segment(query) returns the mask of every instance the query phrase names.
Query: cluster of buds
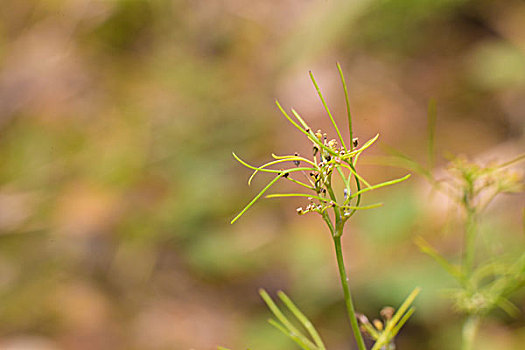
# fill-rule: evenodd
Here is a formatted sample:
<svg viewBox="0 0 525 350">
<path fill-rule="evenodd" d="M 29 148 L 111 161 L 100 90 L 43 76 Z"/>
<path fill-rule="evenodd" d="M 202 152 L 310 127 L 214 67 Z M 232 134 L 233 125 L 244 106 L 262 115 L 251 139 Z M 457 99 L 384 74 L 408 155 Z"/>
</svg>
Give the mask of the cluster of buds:
<svg viewBox="0 0 525 350">
<path fill-rule="evenodd" d="M 392 307 L 388 306 L 381 309 L 380 314 L 383 320 L 375 319 L 371 322 L 369 320 L 365 315 L 361 314 L 357 314 L 357 318 L 360 324 L 360 330 L 371 339 L 377 341 L 381 334 L 385 330 L 385 326 L 392 318 L 396 310 Z M 383 350 L 395 350 L 395 345 L 392 339 L 392 341 L 380 348 Z"/>
<path fill-rule="evenodd" d="M 325 202 L 321 201 L 316 202 L 315 203 L 314 198 L 310 197 L 307 199 L 311 202 L 303 209 L 302 207 L 297 208 L 296 210 L 299 215 L 303 215 L 310 212 L 316 212 L 321 214 L 327 209 L 335 206 L 335 204 L 333 201 L 329 201 Z"/>
</svg>

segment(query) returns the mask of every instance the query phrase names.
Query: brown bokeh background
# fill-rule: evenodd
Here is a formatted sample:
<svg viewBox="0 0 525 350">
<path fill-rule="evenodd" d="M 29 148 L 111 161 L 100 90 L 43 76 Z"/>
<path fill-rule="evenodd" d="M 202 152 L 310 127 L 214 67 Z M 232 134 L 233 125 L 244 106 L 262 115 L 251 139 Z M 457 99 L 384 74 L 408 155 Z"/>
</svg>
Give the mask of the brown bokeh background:
<svg viewBox="0 0 525 350">
<path fill-rule="evenodd" d="M 351 349 L 354 343 L 346 320 L 329 234 L 316 215 L 296 216 L 295 211 L 301 200 L 262 200 L 233 226 L 228 222 L 266 182 L 263 175 L 249 187 L 245 184 L 250 172 L 234 161 L 231 152 L 260 165 L 273 153 L 308 153 L 311 146 L 280 114 L 273 101 L 277 97 L 286 108 L 293 107 L 316 128 L 332 130 L 307 74 L 313 71 L 338 121 L 345 128 L 344 99 L 335 63 L 340 61 L 348 81 L 356 135 L 363 141 L 380 132 L 380 142 L 368 154 L 379 156 L 387 144 L 426 162 L 427 106 L 432 97 L 437 103 L 436 149 L 439 168 L 452 153 L 486 161 L 503 161 L 523 152 L 525 119 L 525 5 L 522 1 L 460 0 L 274 0 L 260 1 L 224 0 L 27 0 L 2 3 L 0 16 L 0 348 L 9 350 L 102 349 L 212 349 L 219 345 L 234 349 L 294 349 L 294 345 L 265 322 L 270 315 L 258 296 L 257 289 L 285 290 L 314 322 L 330 349 Z M 357 308 L 373 319 L 384 305 L 398 305 L 415 286 L 422 286 L 416 313 L 398 338 L 398 349 L 458 349 L 461 320 L 442 292 L 454 282 L 414 245 L 413 238 L 421 234 L 451 259 L 457 258 L 461 237 L 457 211 L 431 192 L 422 180 L 414 176 L 409 182 L 371 194 L 365 202 L 384 201 L 384 207 L 356 215 L 343 239 Z M 525 237 L 522 226 L 523 195 L 503 196 L 487 209 L 481 246 L 494 248 L 497 253 L 523 250 Z M 525 342 L 525 319 L 494 312 L 481 327 L 477 349 L 520 350 Z M 405 170 L 381 166 L 371 157 L 360 170 L 373 183 L 405 174 Z M 524 293 L 520 292 L 512 300 L 524 311 Z"/>
</svg>

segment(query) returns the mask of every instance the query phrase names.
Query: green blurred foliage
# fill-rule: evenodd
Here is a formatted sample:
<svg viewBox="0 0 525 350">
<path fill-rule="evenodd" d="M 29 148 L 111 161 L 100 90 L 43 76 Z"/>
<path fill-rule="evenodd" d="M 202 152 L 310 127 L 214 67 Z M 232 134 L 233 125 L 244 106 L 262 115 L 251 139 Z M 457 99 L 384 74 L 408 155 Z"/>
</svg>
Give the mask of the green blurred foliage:
<svg viewBox="0 0 525 350">
<path fill-rule="evenodd" d="M 31 349 L 208 349 L 220 344 L 229 348 L 284 349 L 293 346 L 262 320 L 270 316 L 257 294 L 257 288 L 285 289 L 319 328 L 329 348 L 351 347 L 328 234 L 314 217 L 295 217 L 294 201 L 262 201 L 234 227 L 228 221 L 256 192 L 245 184 L 249 174 L 232 159 L 231 150 L 256 162 L 290 151 L 310 152 L 310 145 L 282 120 L 272 102 L 276 96 L 288 106 L 296 105 L 313 126 L 329 128 L 306 77 L 309 69 L 314 71 L 338 119 L 344 119 L 342 94 L 335 78 L 335 61 L 340 61 L 349 78 L 355 128 L 361 140 L 380 131 L 383 141 L 425 159 L 425 110 L 430 97 L 438 99 L 437 154 L 448 152 L 497 157 L 523 150 L 525 67 L 523 33 L 524 6 L 518 1 L 377 1 L 248 2 L 237 0 L 218 2 L 175 0 L 51 1 L 14 1 L 0 11 L 0 349 L 35 344 Z M 439 289 L 451 282 L 413 246 L 412 239 L 417 233 L 437 242 L 444 238 L 443 251 L 450 252 L 459 239 L 454 217 L 439 198 L 431 205 L 429 193 L 415 180 L 393 191 L 374 194 L 385 206 L 358 216 L 344 240 L 358 308 L 373 316 L 386 304 L 397 305 L 415 285 L 423 286 L 416 313 L 400 337 L 403 349 L 442 349 L 457 322 Z M 522 247 L 520 201 L 514 197 L 495 204 L 485 230 L 489 246 Z M 514 321 L 498 314 L 483 335 L 483 344 L 505 343 L 501 349 L 518 349 L 524 338 L 523 315 Z M 375 184 L 392 170 L 367 166 L 365 176 Z"/>
</svg>

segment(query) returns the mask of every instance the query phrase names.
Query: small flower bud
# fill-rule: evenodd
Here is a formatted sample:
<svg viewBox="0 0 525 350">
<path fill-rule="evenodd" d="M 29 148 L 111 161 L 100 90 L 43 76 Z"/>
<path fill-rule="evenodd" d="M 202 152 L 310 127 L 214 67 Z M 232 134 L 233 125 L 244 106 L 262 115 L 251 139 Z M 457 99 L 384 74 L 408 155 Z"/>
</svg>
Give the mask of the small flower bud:
<svg viewBox="0 0 525 350">
<path fill-rule="evenodd" d="M 380 331 L 383 330 L 383 324 L 380 320 L 376 319 L 375 318 L 372 322 L 376 329 Z"/>
<path fill-rule="evenodd" d="M 318 146 L 314 144 L 313 147 L 313 156 L 315 157 L 317 154 L 319 150 Z"/>
<path fill-rule="evenodd" d="M 358 321 L 362 324 L 370 324 L 370 323 L 367 317 L 363 314 L 358 313 L 356 314 Z"/>
<path fill-rule="evenodd" d="M 393 307 L 387 306 L 388 307 L 384 307 L 380 312 L 380 314 L 385 320 L 389 321 L 388 320 L 392 319 L 393 316 L 395 311 Z"/>
<path fill-rule="evenodd" d="M 293 162 L 295 166 L 299 166 L 300 165 L 300 161 L 298 160 L 294 160 Z M 294 155 L 296 156 L 296 157 L 300 155 L 296 152 L 295 153 Z"/>
</svg>

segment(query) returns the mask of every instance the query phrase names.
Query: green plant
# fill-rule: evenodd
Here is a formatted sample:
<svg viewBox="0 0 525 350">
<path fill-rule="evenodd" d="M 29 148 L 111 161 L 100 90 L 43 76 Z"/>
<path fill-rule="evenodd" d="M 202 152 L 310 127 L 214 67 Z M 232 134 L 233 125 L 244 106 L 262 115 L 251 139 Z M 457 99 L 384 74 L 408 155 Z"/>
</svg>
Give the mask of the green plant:
<svg viewBox="0 0 525 350">
<path fill-rule="evenodd" d="M 398 183 L 408 179 L 410 175 L 373 185 L 367 182 L 356 170 L 360 156 L 378 139 L 377 135 L 359 147 L 357 138 L 354 138 L 347 88 L 341 67 L 337 64 L 341 79 L 346 101 L 349 138 L 346 142 L 327 105 L 313 74 L 310 72 L 311 79 L 337 135 L 337 139 L 329 139 L 322 130 L 314 131 L 295 110 L 291 109 L 292 118 L 276 101 L 277 106 L 288 121 L 312 143 L 312 152 L 311 159 L 298 154 L 278 156 L 272 155 L 274 159 L 260 166 L 252 166 L 233 153 L 234 158 L 244 165 L 254 171 L 247 183 L 250 184 L 254 176 L 262 172 L 275 175 L 273 179 L 261 190 L 231 222 L 235 222 L 276 183 L 281 180 L 293 182 L 311 193 L 281 193 L 265 195 L 267 198 L 288 197 L 304 197 L 308 199 L 308 205 L 297 209 L 298 214 L 317 213 L 325 223 L 331 233 L 348 317 L 359 350 L 367 350 L 361 330 L 370 336 L 375 342 L 373 350 L 392 348 L 395 336 L 414 311 L 410 306 L 420 289 L 414 290 L 395 314 L 386 319 L 384 327 L 368 323 L 361 317 L 361 328 L 356 314 L 349 284 L 349 278 L 345 268 L 341 240 L 345 226 L 349 220 L 358 210 L 371 209 L 382 205 L 378 203 L 365 206 L 361 204 L 363 195 L 369 191 Z M 284 293 L 279 293 L 279 297 L 310 335 L 311 339 L 300 331 L 280 310 L 265 291 L 261 291 L 261 296 L 277 319 L 269 322 L 292 339 L 303 349 L 325 349 L 324 344 L 312 325 Z M 340 181 L 344 191 L 337 191 L 336 181 Z M 271 166 L 287 166 L 287 169 L 275 169 Z"/>
<path fill-rule="evenodd" d="M 509 166 L 525 159 L 525 154 L 507 162 L 482 165 L 472 162 L 461 156 L 453 157 L 446 169 L 445 175 L 437 178 L 432 170 L 434 163 L 434 134 L 436 118 L 435 104 L 431 102 L 428 115 L 429 135 L 429 160 L 428 167 L 423 166 L 406 155 L 394 149 L 389 149 L 394 156 L 386 161 L 390 165 L 398 165 L 424 176 L 434 189 L 446 195 L 460 210 L 462 218 L 463 243 L 461 249 L 460 263 L 452 263 L 420 236 L 415 240 L 421 251 L 433 258 L 446 272 L 456 280 L 458 287 L 447 291 L 448 296 L 453 300 L 456 309 L 464 315 L 462 334 L 462 350 L 472 350 L 481 320 L 498 307 L 513 317 L 520 311 L 509 299 L 512 294 L 525 285 L 525 252 L 513 256 L 492 253 L 488 258 L 478 258 L 478 246 L 476 242 L 480 234 L 480 222 L 486 218 L 485 210 L 496 196 L 506 193 L 517 193 L 523 191 L 524 183 L 519 173 L 508 169 Z"/>
</svg>

